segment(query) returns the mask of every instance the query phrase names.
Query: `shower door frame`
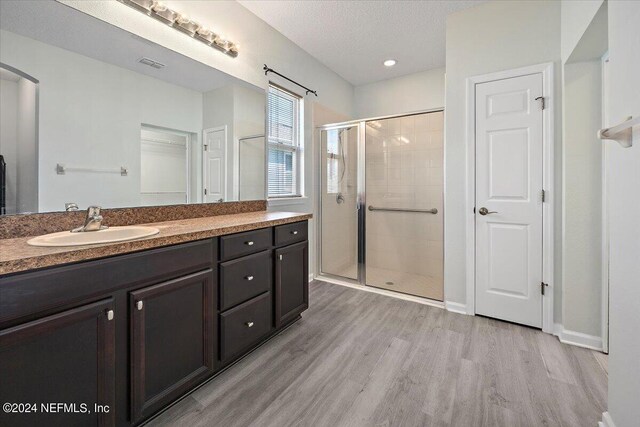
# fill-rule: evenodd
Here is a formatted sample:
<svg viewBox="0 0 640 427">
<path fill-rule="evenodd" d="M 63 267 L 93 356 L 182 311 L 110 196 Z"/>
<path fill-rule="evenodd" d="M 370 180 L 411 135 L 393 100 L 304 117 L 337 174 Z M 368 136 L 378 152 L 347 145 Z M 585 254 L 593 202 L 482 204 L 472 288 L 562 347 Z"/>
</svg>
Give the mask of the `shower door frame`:
<svg viewBox="0 0 640 427">
<path fill-rule="evenodd" d="M 317 229 L 319 238 L 317 240 L 317 264 L 318 276 L 322 276 L 337 280 L 341 280 L 351 284 L 364 285 L 365 281 L 364 244 L 364 171 L 361 164 L 364 160 L 364 122 L 358 120 L 320 126 L 316 128 L 318 133 L 319 140 L 318 175 L 318 179 L 320 191 L 318 193 L 318 215 L 319 217 Z M 356 162 L 357 168 L 356 177 L 357 181 L 356 196 L 356 215 L 357 225 L 356 230 L 357 234 L 356 238 L 357 252 L 356 256 L 357 272 L 357 279 L 353 279 L 346 277 L 322 271 L 322 236 L 323 208 L 322 198 L 323 194 L 323 182 L 322 178 L 323 168 L 323 152 L 322 131 L 347 129 L 357 127 L 357 139 Z"/>
<path fill-rule="evenodd" d="M 405 294 L 389 290 L 383 290 L 366 284 L 366 123 L 371 121 L 397 118 L 445 111 L 444 107 L 430 109 L 407 113 L 373 117 L 324 125 L 316 127 L 319 140 L 318 174 L 319 190 L 317 197 L 318 205 L 317 246 L 317 276 L 347 283 L 353 285 L 361 286 L 366 289 L 401 295 L 413 299 L 423 300 L 438 306 L 443 305 L 447 295 L 443 296 L 443 302 L 415 295 Z M 322 208 L 323 184 L 322 180 L 323 164 L 323 154 L 322 131 L 350 128 L 357 126 L 358 135 L 357 148 L 357 194 L 356 203 L 357 225 L 357 263 L 358 279 L 356 280 L 322 271 L 322 242 L 323 236 L 322 231 L 323 213 Z M 443 207 L 442 211 L 443 219 L 443 232 L 446 227 Z M 446 163 L 444 163 L 442 172 L 446 174 Z M 445 186 L 443 186 L 443 200 L 445 193 Z"/>
</svg>

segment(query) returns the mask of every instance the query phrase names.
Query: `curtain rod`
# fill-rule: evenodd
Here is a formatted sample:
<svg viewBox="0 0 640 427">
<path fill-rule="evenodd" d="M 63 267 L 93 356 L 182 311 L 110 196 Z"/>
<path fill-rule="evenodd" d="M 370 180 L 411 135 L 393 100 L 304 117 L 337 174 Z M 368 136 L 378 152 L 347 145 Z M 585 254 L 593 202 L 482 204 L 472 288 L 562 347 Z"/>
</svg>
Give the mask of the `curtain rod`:
<svg viewBox="0 0 640 427">
<path fill-rule="evenodd" d="M 263 69 L 265 73 L 265 76 L 270 72 L 275 74 L 300 87 L 306 90 L 306 96 L 310 93 L 314 94 L 316 97 L 318 96 L 316 91 L 312 90 L 289 78 L 270 68 L 265 64 L 264 65 Z"/>
</svg>

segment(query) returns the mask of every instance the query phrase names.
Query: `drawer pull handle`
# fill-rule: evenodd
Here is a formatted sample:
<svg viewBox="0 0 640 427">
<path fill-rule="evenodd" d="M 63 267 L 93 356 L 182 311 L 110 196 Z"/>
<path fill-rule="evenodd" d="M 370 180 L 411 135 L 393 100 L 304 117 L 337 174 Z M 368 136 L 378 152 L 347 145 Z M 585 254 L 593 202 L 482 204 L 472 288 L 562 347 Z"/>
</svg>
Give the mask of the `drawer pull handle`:
<svg viewBox="0 0 640 427">
<path fill-rule="evenodd" d="M 253 241 L 244 242 L 246 243 L 246 245 L 250 246 L 254 245 L 254 242 Z"/>
<path fill-rule="evenodd" d="M 246 276 L 245 278 L 246 280 L 251 281 L 254 279 L 254 276 L 250 275 L 251 276 Z"/>
<path fill-rule="evenodd" d="M 139 311 L 143 309 L 143 301 L 137 301 L 136 306 L 137 310 L 139 310 Z"/>
<path fill-rule="evenodd" d="M 294 231 L 292 231 L 291 234 L 296 235 L 298 234 L 298 231 L 296 230 Z"/>
<path fill-rule="evenodd" d="M 246 322 L 245 325 L 250 328 L 253 327 L 254 323 L 255 322 L 250 321 L 248 322 Z"/>
<path fill-rule="evenodd" d="M 107 310 L 106 314 L 108 322 L 114 319 L 114 311 L 112 310 Z"/>
</svg>

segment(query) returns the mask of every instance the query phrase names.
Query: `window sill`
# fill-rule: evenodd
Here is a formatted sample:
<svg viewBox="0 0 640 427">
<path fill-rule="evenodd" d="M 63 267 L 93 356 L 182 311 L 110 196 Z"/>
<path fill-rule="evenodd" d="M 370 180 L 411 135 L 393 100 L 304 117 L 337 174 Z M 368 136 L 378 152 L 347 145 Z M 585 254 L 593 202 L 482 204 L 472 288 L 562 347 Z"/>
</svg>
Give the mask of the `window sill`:
<svg viewBox="0 0 640 427">
<path fill-rule="evenodd" d="M 303 196 L 299 197 L 291 197 L 273 198 L 267 199 L 268 207 L 276 206 L 297 205 L 304 204 L 308 201 L 308 197 Z"/>
</svg>

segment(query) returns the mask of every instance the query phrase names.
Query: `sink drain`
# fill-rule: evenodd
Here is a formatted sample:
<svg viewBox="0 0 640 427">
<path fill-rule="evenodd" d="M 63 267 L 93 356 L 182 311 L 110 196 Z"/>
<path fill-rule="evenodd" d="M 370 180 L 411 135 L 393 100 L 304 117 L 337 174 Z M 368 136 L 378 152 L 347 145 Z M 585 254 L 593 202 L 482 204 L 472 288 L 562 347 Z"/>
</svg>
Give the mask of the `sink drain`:
<svg viewBox="0 0 640 427">
<path fill-rule="evenodd" d="M 385 282 L 386 285 L 391 285 L 389 286 L 394 285 L 394 282 L 390 281 L 389 281 Z"/>
</svg>

